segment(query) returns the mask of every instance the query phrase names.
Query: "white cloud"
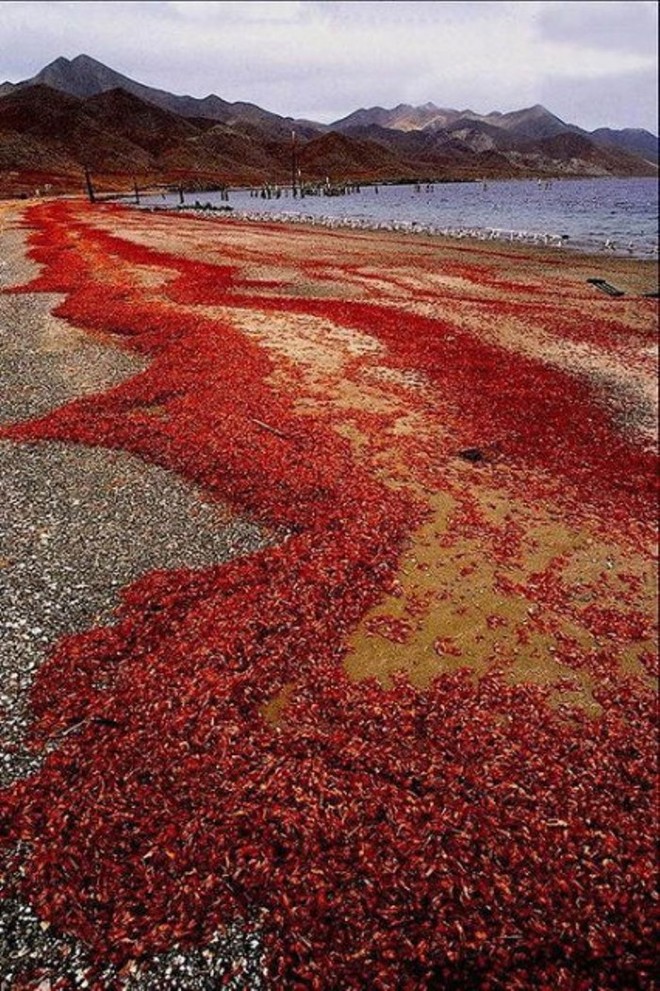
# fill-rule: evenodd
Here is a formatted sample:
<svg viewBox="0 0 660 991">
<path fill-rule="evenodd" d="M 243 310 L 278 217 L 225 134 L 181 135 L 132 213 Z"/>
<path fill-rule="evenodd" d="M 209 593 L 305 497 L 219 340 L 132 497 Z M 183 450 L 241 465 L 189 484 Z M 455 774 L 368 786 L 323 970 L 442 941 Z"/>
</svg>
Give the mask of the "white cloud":
<svg viewBox="0 0 660 991">
<path fill-rule="evenodd" d="M 658 5 L 641 0 L 629 0 L 625 4 L 608 0 L 590 0 L 590 3 L 577 2 L 559 2 L 544 4 L 537 14 L 537 27 L 542 38 L 552 41 L 558 41 L 605 52 L 629 52 L 655 59 L 657 51 Z"/>
<path fill-rule="evenodd" d="M 267 24 L 292 22 L 304 12 L 304 4 L 295 0 L 283 0 L 272 2 L 265 0 L 252 0 L 246 3 L 236 2 L 229 0 L 214 0 L 210 3 L 203 0 L 171 0 L 167 4 L 171 11 L 185 19 L 202 20 L 225 24 L 230 23 Z"/>
<path fill-rule="evenodd" d="M 615 126 L 655 126 L 655 78 L 658 64 L 649 44 L 655 5 L 639 0 L 597 2 L 441 2 L 437 0 L 377 1 L 311 0 L 271 2 L 203 2 L 156 0 L 149 2 L 65 2 L 0 3 L 5 53 L 5 77 L 16 80 L 32 75 L 47 62 L 61 54 L 71 57 L 83 51 L 149 85 L 199 96 L 214 92 L 228 100 L 248 100 L 280 113 L 332 121 L 361 106 L 428 102 L 483 111 L 513 109 L 541 101 L 553 109 L 552 93 L 565 95 L 564 81 L 577 87 L 599 81 L 602 106 L 611 106 L 617 118 L 602 122 Z M 617 79 L 625 78 L 631 101 L 628 108 L 616 96 Z"/>
</svg>

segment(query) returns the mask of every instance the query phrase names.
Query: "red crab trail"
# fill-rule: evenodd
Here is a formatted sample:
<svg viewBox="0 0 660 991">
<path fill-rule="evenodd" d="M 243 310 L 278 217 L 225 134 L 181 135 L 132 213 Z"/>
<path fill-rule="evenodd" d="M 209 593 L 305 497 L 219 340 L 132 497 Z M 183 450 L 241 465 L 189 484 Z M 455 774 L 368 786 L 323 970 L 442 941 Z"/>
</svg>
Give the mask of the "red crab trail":
<svg viewBox="0 0 660 991">
<path fill-rule="evenodd" d="M 595 693 L 605 712 L 597 722 L 551 710 L 540 688 L 507 686 L 495 671 L 477 684 L 464 673 L 440 678 L 423 694 L 400 680 L 389 692 L 372 683 L 350 684 L 341 667 L 346 635 L 393 581 L 400 547 L 424 509 L 369 477 L 322 418 L 297 417 L 290 401 L 267 384 L 271 360 L 227 323 L 176 310 L 171 300 L 273 308 L 326 316 L 386 341 L 393 361 L 422 370 L 448 394 L 462 399 L 467 431 L 486 444 L 505 432 L 503 455 L 554 474 L 575 504 L 583 497 L 624 528 L 649 519 L 653 484 L 647 457 L 617 435 L 580 383 L 528 359 L 507 355 L 466 335 L 448 342 L 441 323 L 359 304 L 250 297 L 230 267 L 187 262 L 91 228 L 87 209 L 57 203 L 32 210 L 33 252 L 45 269 L 29 289 L 66 293 L 58 313 L 80 326 L 115 333 L 154 359 L 147 371 L 119 387 L 3 432 L 21 441 L 47 438 L 121 447 L 177 470 L 239 508 L 290 531 L 281 546 L 204 573 L 151 574 L 126 590 L 116 626 L 66 638 L 56 647 L 34 683 L 34 746 L 57 740 L 39 772 L 2 794 L 6 873 L 44 919 L 84 940 L 98 956 L 120 962 L 180 943 L 199 943 L 233 918 L 262 927 L 272 987 L 332 989 L 626 989 L 650 987 L 653 886 L 653 701 L 639 681 L 610 679 Z M 153 264 L 173 271 L 166 300 L 131 285 L 130 265 Z M 296 682 L 283 724 L 273 727 L 263 718 L 263 704 L 288 682 Z M 154 419 L 147 408 L 157 403 L 167 414 Z"/>
</svg>

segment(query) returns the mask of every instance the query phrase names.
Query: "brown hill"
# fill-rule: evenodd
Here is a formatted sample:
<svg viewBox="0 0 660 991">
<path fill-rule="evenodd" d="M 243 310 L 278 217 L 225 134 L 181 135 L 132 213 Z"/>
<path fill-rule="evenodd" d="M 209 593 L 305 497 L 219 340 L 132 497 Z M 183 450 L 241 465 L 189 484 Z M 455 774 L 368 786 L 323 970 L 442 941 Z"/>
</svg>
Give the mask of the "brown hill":
<svg viewBox="0 0 660 991">
<path fill-rule="evenodd" d="M 89 108 L 85 101 L 44 86 L 36 86 L 15 91 L 0 99 L 0 132 L 3 147 L 11 134 L 15 157 L 4 165 L 13 169 L 26 167 L 25 156 L 29 153 L 30 161 L 37 149 L 41 148 L 40 170 L 58 173 L 62 170 L 62 161 L 70 162 L 65 171 L 78 170 L 85 165 L 99 172 L 116 171 L 149 171 L 153 166 L 153 159 L 147 151 L 134 143 L 117 128 L 108 128 L 103 120 L 97 122 L 93 108 Z"/>
<path fill-rule="evenodd" d="M 323 181 L 326 177 L 335 182 L 342 182 L 363 179 L 381 179 L 399 176 L 415 178 L 416 170 L 414 165 L 405 161 L 392 149 L 372 140 L 363 140 L 334 132 L 330 132 L 311 140 L 301 148 L 299 159 L 304 178 L 313 181 Z"/>
<path fill-rule="evenodd" d="M 183 117 L 118 88 L 81 98 L 44 85 L 16 86 L 0 100 L 0 185 L 3 189 L 28 190 L 36 173 L 56 185 L 79 189 L 84 168 L 89 167 L 103 185 L 126 189 L 134 177 L 142 184 L 185 184 L 192 187 L 290 182 L 292 159 L 291 129 L 283 124 L 263 126 L 254 120 L 226 124 L 202 117 Z M 297 130 L 297 161 L 304 181 L 360 181 L 435 180 L 542 175 L 626 175 L 653 174 L 653 165 L 614 148 L 598 146 L 582 134 L 566 131 L 523 142 L 515 134 L 522 127 L 543 133 L 557 128 L 542 107 L 529 114 L 510 115 L 509 127 L 500 127 L 482 119 L 460 116 L 446 127 L 402 130 L 372 125 L 347 128 L 343 133 L 329 130 L 307 138 Z"/>
<path fill-rule="evenodd" d="M 241 183 L 288 182 L 291 172 L 291 131 L 285 131 L 286 139 L 252 124 L 231 127 L 202 118 L 184 118 L 117 89 L 83 99 L 43 86 L 18 87 L 0 100 L 0 133 L 4 150 L 0 167 L 6 170 L 37 170 L 57 176 L 75 176 L 76 185 L 85 166 L 107 178 L 149 177 L 149 181 L 236 184 Z M 380 143 L 351 138 L 335 133 L 328 133 L 308 141 L 298 140 L 298 163 L 307 182 L 321 180 L 329 175 L 336 181 L 415 177 L 417 166 L 403 160 L 397 151 Z"/>
<path fill-rule="evenodd" d="M 0 86 L 0 96 L 15 90 L 33 86 L 44 85 L 83 99 L 113 90 L 120 89 L 135 96 L 142 101 L 183 117 L 205 117 L 231 126 L 244 123 L 256 123 L 266 131 L 288 133 L 295 121 L 270 112 L 250 103 L 242 102 L 230 103 L 213 94 L 200 98 L 184 95 L 178 95 L 145 85 L 122 74 L 84 53 L 72 59 L 60 57 L 51 62 L 33 77 L 15 84 L 5 83 Z M 305 129 L 311 133 L 315 129 L 313 124 Z"/>
<path fill-rule="evenodd" d="M 50 179 L 55 176 L 65 177 L 80 173 L 80 163 L 63 149 L 60 143 L 32 137 L 9 128 L 0 128 L 0 174 L 19 176 L 24 173 L 43 172 Z"/>
<path fill-rule="evenodd" d="M 34 113 L 36 104 L 18 102 L 0 127 L 4 144 L 0 168 L 25 168 L 27 163 L 43 158 L 44 169 L 70 169 L 85 161 L 98 171 L 114 175 L 138 172 L 167 178 L 173 170 L 178 178 L 238 182 L 286 181 L 290 174 L 290 130 L 297 131 L 302 163 L 313 177 L 331 174 L 364 179 L 501 177 L 513 175 L 656 175 L 658 139 L 644 130 L 602 128 L 592 134 L 564 121 L 541 105 L 504 113 L 497 111 L 485 114 L 427 104 L 360 109 L 329 126 L 280 116 L 248 102 L 229 102 L 212 93 L 202 98 L 174 94 L 142 84 L 84 54 L 71 59 L 57 58 L 30 79 L 0 85 L 0 99 L 14 98 L 31 90 L 42 91 L 43 113 Z M 44 85 L 80 102 L 46 106 Z M 350 141 L 315 144 L 322 135 L 343 133 Z M 571 135 L 582 137 L 587 144 L 576 145 L 569 140 Z"/>
<path fill-rule="evenodd" d="M 578 134 L 598 146 L 623 151 L 648 163 L 658 163 L 658 138 L 643 129 L 630 129 L 616 130 L 604 128 L 589 132 L 564 121 L 540 104 L 507 113 L 496 111 L 486 114 L 479 114 L 469 110 L 459 111 L 447 108 L 438 108 L 432 103 L 417 107 L 401 104 L 391 109 L 379 107 L 358 110 L 330 125 L 330 129 L 352 134 L 355 129 L 375 126 L 393 131 L 409 133 L 421 132 L 448 133 L 464 138 L 472 150 L 512 149 L 517 150 L 526 143 L 562 135 Z M 638 164 L 639 174 L 654 174 L 642 164 Z M 630 163 L 626 163 L 623 174 L 629 174 Z M 493 138 L 489 149 L 487 137 Z"/>
<path fill-rule="evenodd" d="M 159 166 L 165 175 L 175 174 L 192 177 L 206 175 L 215 177 L 215 181 L 227 184 L 258 184 L 268 181 L 283 181 L 288 174 L 273 150 L 280 151 L 280 143 L 270 141 L 262 135 L 257 138 L 250 134 L 216 123 L 212 128 L 198 128 L 196 135 L 163 151 L 159 159 Z"/>
<path fill-rule="evenodd" d="M 417 107 L 407 104 L 400 104 L 391 109 L 376 107 L 358 110 L 335 122 L 331 126 L 333 130 L 345 131 L 350 128 L 376 126 L 405 132 L 445 127 L 461 114 L 457 110 L 438 108 L 432 103 L 428 103 L 423 106 Z"/>
<path fill-rule="evenodd" d="M 161 155 L 164 150 L 199 135 L 200 127 L 178 115 L 146 103 L 133 95 L 121 89 L 114 89 L 91 97 L 84 101 L 85 112 L 106 132 L 121 133 L 125 139 L 155 157 Z"/>
<path fill-rule="evenodd" d="M 656 165 L 659 159 L 659 144 L 658 137 L 643 129 L 628 128 L 621 130 L 615 130 L 607 128 L 600 128 L 590 133 L 590 137 L 595 143 L 605 147 L 626 151 Z"/>
<path fill-rule="evenodd" d="M 599 146 L 585 136 L 575 133 L 560 133 L 523 146 L 518 154 L 524 166 L 537 168 L 556 174 L 603 176 L 611 175 L 630 176 L 644 174 L 644 164 L 637 157 L 615 148 Z M 653 174 L 653 167 L 649 165 L 647 174 Z"/>
<path fill-rule="evenodd" d="M 444 129 L 444 133 L 451 136 L 455 141 L 459 141 L 466 147 L 475 152 L 481 152 L 497 150 L 506 151 L 515 148 L 517 143 L 515 138 L 504 129 L 495 126 L 484 121 L 461 116 L 452 122 Z M 439 135 L 436 131 L 436 140 Z"/>
</svg>

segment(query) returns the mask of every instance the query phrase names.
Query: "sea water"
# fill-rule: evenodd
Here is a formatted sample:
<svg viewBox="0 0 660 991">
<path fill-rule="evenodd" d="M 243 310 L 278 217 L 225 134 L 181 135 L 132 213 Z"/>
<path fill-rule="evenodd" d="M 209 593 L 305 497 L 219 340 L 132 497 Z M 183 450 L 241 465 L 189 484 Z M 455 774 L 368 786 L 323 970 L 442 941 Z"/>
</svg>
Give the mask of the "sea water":
<svg viewBox="0 0 660 991">
<path fill-rule="evenodd" d="M 254 218 L 261 216 L 279 220 L 304 220 L 328 225 L 403 230 L 562 247 L 585 252 L 609 252 L 649 258 L 658 256 L 658 185 L 654 178 L 592 178 L 588 179 L 490 181 L 423 184 L 362 186 L 360 191 L 335 196 L 315 195 L 292 197 L 290 189 L 282 188 L 279 196 L 261 197 L 261 190 L 229 189 L 228 196 L 209 192 L 184 194 L 185 206 L 231 207 L 233 215 Z M 141 197 L 142 207 L 178 207 L 179 193 Z"/>
</svg>

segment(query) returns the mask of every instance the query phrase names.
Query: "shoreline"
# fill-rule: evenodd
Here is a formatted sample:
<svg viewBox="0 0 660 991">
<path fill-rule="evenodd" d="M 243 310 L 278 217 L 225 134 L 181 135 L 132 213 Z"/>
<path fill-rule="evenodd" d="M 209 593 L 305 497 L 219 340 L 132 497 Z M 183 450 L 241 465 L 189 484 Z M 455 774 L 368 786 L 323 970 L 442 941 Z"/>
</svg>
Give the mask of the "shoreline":
<svg viewBox="0 0 660 991">
<path fill-rule="evenodd" d="M 556 248 L 541 244 L 526 243 L 519 240 L 507 241 L 467 235 L 458 237 L 432 231 L 361 225 L 353 227 L 350 222 L 335 222 L 336 218 L 316 218 L 309 216 L 297 220 L 283 216 L 248 214 L 243 212 L 207 211 L 203 208 L 187 207 L 137 207 L 129 203 L 114 201 L 116 206 L 126 210 L 176 218 L 182 216 L 207 222 L 245 224 L 258 228 L 273 225 L 284 233 L 288 226 L 293 231 L 326 232 L 369 239 L 380 236 L 384 242 L 397 240 L 443 251 L 462 251 L 501 258 L 510 257 L 524 262 L 557 265 L 577 270 L 594 266 L 625 276 L 635 270 L 634 283 L 640 283 L 640 277 L 647 276 L 644 284 L 649 288 L 638 293 L 658 291 L 658 259 L 614 252 L 592 252 L 570 247 L 566 244 Z"/>
<path fill-rule="evenodd" d="M 578 246 L 566 235 L 494 227 L 441 228 L 415 221 L 393 221 L 373 222 L 353 217 L 334 217 L 327 215 L 298 214 L 289 212 L 275 213 L 263 213 L 219 207 L 179 205 L 167 206 L 137 206 L 117 199 L 117 205 L 146 212 L 193 216 L 216 221 L 236 221 L 260 224 L 272 223 L 342 231 L 360 231 L 376 234 L 393 234 L 413 235 L 417 238 L 426 237 L 450 242 L 463 241 L 470 245 L 485 244 L 513 249 L 520 247 L 541 251 L 546 250 L 561 251 L 594 259 L 617 258 L 657 264 L 657 248 L 642 255 L 629 250 L 616 247 L 603 248 L 599 251 L 585 249 Z"/>
<path fill-rule="evenodd" d="M 359 216 L 334 216 L 332 212 L 317 216 L 302 209 L 304 201 L 277 197 L 278 205 L 287 204 L 283 209 L 272 213 L 246 205 L 239 209 L 228 203 L 212 203 L 204 197 L 217 195 L 218 190 L 196 190 L 184 191 L 189 202 L 184 205 L 173 203 L 163 205 L 156 199 L 165 192 L 164 188 L 151 186 L 140 190 L 141 197 L 152 198 L 155 202 L 140 206 L 135 205 L 133 190 L 99 193 L 99 204 L 113 202 L 132 209 L 138 208 L 157 213 L 161 211 L 230 217 L 251 222 L 322 226 L 332 229 L 363 230 L 385 233 L 393 231 L 420 236 L 444 237 L 469 242 L 499 243 L 514 246 L 521 244 L 535 248 L 546 248 L 599 258 L 613 257 L 632 258 L 657 262 L 658 256 L 657 223 L 644 231 L 644 240 L 639 248 L 634 245 L 635 231 L 614 231 L 601 216 L 596 228 L 602 230 L 602 242 L 590 243 L 594 233 L 561 228 L 561 211 L 569 208 L 562 200 L 558 224 L 548 230 L 553 220 L 536 225 L 528 220 L 526 225 L 502 226 L 493 222 L 492 209 L 489 224 L 482 224 L 477 216 L 476 222 L 446 224 L 413 218 L 406 220 L 387 219 L 382 221 Z M 614 183 L 623 181 L 621 177 L 575 176 L 540 180 L 520 177 L 487 181 L 487 186 L 497 183 L 534 186 L 567 182 L 602 182 L 605 178 Z M 413 182 L 399 183 L 373 183 L 361 186 L 366 191 L 374 187 L 386 190 L 416 186 Z M 243 195 L 258 190 L 260 186 L 231 186 L 230 192 Z M 629 204 L 618 204 L 620 209 L 637 211 L 639 207 L 634 197 Z M 478 186 L 484 184 L 481 178 L 459 183 L 459 185 Z M 455 182 L 438 182 L 432 184 L 434 188 L 456 186 Z M 658 203 L 650 191 L 647 208 Z M 81 192 L 57 198 L 83 198 Z M 324 197 L 312 196 L 310 202 L 315 203 Z M 170 183 L 168 195 L 175 197 Z M 639 176 L 639 182 L 649 181 Z"/>
</svg>

